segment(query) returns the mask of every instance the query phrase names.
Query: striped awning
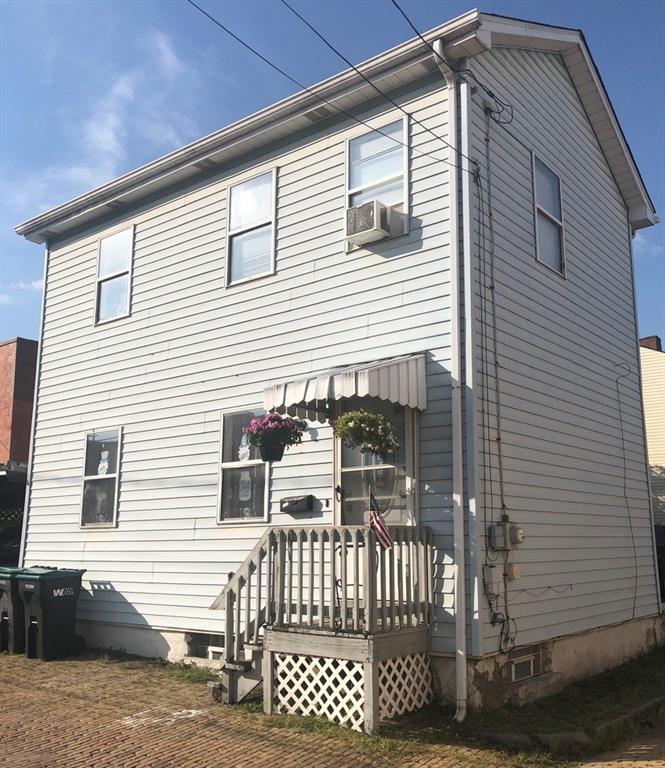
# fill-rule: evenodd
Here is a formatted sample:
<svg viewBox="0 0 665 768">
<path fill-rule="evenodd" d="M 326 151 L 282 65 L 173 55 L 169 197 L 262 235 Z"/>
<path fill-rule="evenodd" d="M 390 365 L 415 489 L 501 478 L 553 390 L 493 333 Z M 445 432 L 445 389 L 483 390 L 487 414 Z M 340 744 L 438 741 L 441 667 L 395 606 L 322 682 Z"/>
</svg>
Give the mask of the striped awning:
<svg viewBox="0 0 665 768">
<path fill-rule="evenodd" d="M 312 374 L 306 377 L 269 385 L 264 390 L 264 407 L 268 410 L 273 408 L 313 419 L 317 415 L 330 412 L 330 402 L 353 397 L 374 397 L 417 409 L 424 410 L 427 406 L 425 373 L 426 359 L 424 352 L 346 367 L 340 367 Z"/>
</svg>

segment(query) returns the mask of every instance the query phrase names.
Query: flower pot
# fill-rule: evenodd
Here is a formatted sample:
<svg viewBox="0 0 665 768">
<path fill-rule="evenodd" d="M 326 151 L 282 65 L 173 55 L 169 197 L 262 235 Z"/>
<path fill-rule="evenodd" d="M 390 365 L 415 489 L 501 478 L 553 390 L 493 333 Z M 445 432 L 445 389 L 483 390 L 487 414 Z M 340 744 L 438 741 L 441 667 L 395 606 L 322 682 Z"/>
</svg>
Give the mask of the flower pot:
<svg viewBox="0 0 665 768">
<path fill-rule="evenodd" d="M 283 458 L 285 447 L 284 443 L 267 443 L 259 446 L 259 451 L 263 461 L 278 462 Z"/>
</svg>

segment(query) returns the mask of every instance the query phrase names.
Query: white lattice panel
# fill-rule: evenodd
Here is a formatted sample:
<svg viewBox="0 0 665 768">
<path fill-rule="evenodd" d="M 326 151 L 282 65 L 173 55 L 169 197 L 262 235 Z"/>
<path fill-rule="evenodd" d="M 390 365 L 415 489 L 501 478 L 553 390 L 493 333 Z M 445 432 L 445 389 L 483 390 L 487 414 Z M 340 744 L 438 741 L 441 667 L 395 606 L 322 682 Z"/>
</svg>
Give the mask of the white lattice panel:
<svg viewBox="0 0 665 768">
<path fill-rule="evenodd" d="M 362 731 L 364 718 L 363 663 L 332 658 L 304 656 L 275 653 L 274 658 L 274 686 L 275 704 L 278 712 L 291 714 L 323 716 L 334 722 L 349 726 L 355 730 Z"/>
<path fill-rule="evenodd" d="M 424 707 L 432 701 L 432 676 L 427 654 L 421 653 L 386 660 L 379 663 L 379 714 L 380 720 L 388 720 L 394 717 Z"/>
</svg>

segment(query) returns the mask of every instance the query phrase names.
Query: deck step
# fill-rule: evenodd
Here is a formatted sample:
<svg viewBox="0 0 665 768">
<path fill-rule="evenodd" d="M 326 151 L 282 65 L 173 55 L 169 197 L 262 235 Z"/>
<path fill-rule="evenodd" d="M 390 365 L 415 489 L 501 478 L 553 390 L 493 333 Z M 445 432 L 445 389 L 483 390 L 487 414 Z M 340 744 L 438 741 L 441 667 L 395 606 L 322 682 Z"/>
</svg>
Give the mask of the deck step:
<svg viewBox="0 0 665 768">
<path fill-rule="evenodd" d="M 238 660 L 236 661 L 226 661 L 223 665 L 222 669 L 237 671 L 241 672 L 245 672 L 249 671 L 252 667 L 252 661 L 246 660 Z"/>
</svg>

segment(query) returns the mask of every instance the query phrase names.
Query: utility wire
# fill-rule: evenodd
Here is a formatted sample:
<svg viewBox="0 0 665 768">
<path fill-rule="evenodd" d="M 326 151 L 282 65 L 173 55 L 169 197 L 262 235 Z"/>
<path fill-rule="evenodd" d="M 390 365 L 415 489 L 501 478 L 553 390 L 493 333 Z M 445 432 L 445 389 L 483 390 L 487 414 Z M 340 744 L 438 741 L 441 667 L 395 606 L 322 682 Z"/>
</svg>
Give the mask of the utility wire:
<svg viewBox="0 0 665 768">
<path fill-rule="evenodd" d="M 280 0 L 284 6 L 288 9 L 306 26 L 329 48 L 384 99 L 410 119 L 425 130 L 432 136 L 440 141 L 448 148 L 453 148 L 445 139 L 436 133 L 413 115 L 413 113 L 408 112 L 398 103 L 394 99 L 381 89 L 371 80 L 342 53 L 286 0 Z M 473 164 L 473 160 L 458 150 L 458 154 L 466 159 Z"/>
<path fill-rule="evenodd" d="M 403 9 L 396 0 L 391 0 L 392 4 L 398 11 L 412 30 L 423 43 L 432 50 L 435 55 L 439 60 L 458 74 L 468 74 L 476 83 L 489 97 L 495 101 L 497 108 L 492 111 L 492 119 L 499 124 L 504 125 L 511 123 L 513 119 L 514 115 L 513 107 L 499 98 L 491 89 L 479 80 L 472 70 L 467 68 L 463 69 L 455 69 L 450 62 L 438 52 L 430 42 L 426 40 Z M 507 119 L 500 116 L 505 112 L 509 113 Z"/>
<path fill-rule="evenodd" d="M 338 106 L 317 93 L 316 91 L 300 82 L 278 66 L 206 11 L 193 0 L 185 0 L 192 6 L 241 45 L 277 72 L 301 89 L 314 97 L 319 101 L 371 131 L 379 134 L 415 153 L 445 163 L 453 168 L 460 169 L 469 173 L 474 172 L 457 165 L 444 158 L 436 156 L 431 153 L 416 148 L 379 129 L 374 127 L 364 120 L 343 108 Z"/>
</svg>

